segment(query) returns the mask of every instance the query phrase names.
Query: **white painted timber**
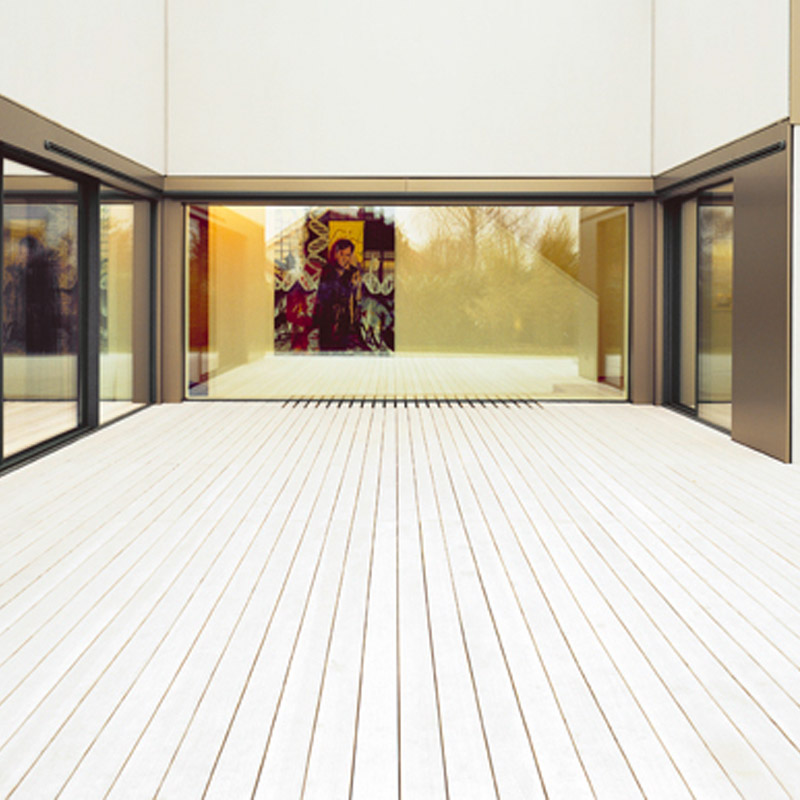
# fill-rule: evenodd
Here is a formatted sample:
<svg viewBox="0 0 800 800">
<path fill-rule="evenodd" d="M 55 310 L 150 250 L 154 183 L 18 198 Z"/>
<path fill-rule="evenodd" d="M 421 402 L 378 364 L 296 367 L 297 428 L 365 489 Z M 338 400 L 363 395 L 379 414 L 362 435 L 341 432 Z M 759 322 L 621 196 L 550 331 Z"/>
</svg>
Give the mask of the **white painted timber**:
<svg viewBox="0 0 800 800">
<path fill-rule="evenodd" d="M 13 798 L 268 797 L 291 798 L 722 798 L 800 797 L 800 467 L 778 463 L 665 409 L 618 404 L 291 402 L 193 403 L 149 408 L 0 478 L 0 796 Z"/>
</svg>

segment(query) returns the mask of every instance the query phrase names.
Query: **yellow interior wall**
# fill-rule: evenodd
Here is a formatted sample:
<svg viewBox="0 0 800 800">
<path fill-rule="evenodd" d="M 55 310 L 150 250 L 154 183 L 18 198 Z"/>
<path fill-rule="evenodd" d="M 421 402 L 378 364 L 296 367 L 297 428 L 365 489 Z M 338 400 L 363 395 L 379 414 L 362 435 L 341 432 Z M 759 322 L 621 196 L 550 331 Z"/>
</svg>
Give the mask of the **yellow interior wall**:
<svg viewBox="0 0 800 800">
<path fill-rule="evenodd" d="M 209 273 L 211 306 L 209 310 L 209 347 L 216 359 L 216 373 L 224 372 L 262 357 L 273 350 L 273 289 L 265 255 L 264 223 L 255 220 L 252 213 L 239 213 L 235 207 L 213 206 L 209 210 Z"/>
</svg>

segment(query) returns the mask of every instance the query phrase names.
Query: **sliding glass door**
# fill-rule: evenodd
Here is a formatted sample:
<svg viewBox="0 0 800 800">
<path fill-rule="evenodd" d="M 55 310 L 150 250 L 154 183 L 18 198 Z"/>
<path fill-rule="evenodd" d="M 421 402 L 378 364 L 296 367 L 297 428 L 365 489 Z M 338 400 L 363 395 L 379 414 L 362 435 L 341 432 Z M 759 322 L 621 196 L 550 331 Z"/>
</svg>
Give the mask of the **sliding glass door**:
<svg viewBox="0 0 800 800">
<path fill-rule="evenodd" d="M 732 344 L 733 284 L 733 234 L 734 212 L 732 183 L 726 183 L 681 200 L 673 209 L 671 217 L 676 235 L 673 241 L 673 255 L 670 266 L 673 283 L 672 303 L 673 355 L 673 400 L 681 406 L 695 413 L 698 418 L 730 431 L 732 414 Z"/>
<path fill-rule="evenodd" d="M 79 188 L 77 183 L 4 160 L 3 224 L 2 337 L 3 456 L 7 457 L 48 439 L 76 428 L 79 424 L 79 363 L 81 283 L 79 260 Z"/>
<path fill-rule="evenodd" d="M 697 324 L 698 328 L 697 353 L 697 415 L 702 419 L 727 430 L 731 429 L 732 373 L 733 238 L 733 204 L 729 186 L 700 195 L 698 206 Z"/>
<path fill-rule="evenodd" d="M 101 424 L 123 415 L 147 403 L 149 398 L 149 325 L 150 289 L 149 274 L 150 242 L 150 203 L 120 191 L 102 187 L 100 197 L 99 333 L 99 420 Z"/>
<path fill-rule="evenodd" d="M 66 435 L 104 423 L 150 402 L 151 366 L 151 200 L 102 185 L 95 179 L 79 175 L 58 175 L 11 158 L 2 158 L 2 278 L 0 298 L 0 389 L 0 467 L 20 460 Z"/>
</svg>

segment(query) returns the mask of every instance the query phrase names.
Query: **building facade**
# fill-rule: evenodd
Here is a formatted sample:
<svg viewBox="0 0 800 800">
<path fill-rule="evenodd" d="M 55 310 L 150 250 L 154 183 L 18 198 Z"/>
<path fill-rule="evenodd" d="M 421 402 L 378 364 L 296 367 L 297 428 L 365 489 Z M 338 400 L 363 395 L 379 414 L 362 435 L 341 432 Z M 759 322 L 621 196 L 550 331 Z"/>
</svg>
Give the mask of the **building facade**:
<svg viewBox="0 0 800 800">
<path fill-rule="evenodd" d="M 331 6 L 153 0 L 111 8 L 94 0 L 68 5 L 43 0 L 11 14 L 0 35 L 0 143 L 3 171 L 2 468 L 150 403 L 203 398 L 461 399 L 594 400 L 666 404 L 729 431 L 734 439 L 783 460 L 792 461 L 800 346 L 794 344 L 796 197 L 800 183 L 793 156 L 800 117 L 800 1 L 651 0 L 496 2 L 492 7 L 413 2 L 401 8 L 351 0 Z M 350 260 L 336 273 L 336 252 Z"/>
</svg>

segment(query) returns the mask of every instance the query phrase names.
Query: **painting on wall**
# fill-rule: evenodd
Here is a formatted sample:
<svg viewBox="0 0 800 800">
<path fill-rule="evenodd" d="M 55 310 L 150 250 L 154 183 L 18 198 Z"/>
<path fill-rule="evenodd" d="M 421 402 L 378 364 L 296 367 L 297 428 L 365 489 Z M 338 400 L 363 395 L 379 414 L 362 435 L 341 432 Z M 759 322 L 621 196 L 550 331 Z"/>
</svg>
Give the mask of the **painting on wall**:
<svg viewBox="0 0 800 800">
<path fill-rule="evenodd" d="M 383 210 L 369 209 L 315 208 L 307 211 L 304 217 L 272 239 L 268 246 L 268 257 L 274 265 L 274 348 L 276 352 L 388 353 L 394 351 L 394 300 L 395 238 L 394 221 Z"/>
</svg>

